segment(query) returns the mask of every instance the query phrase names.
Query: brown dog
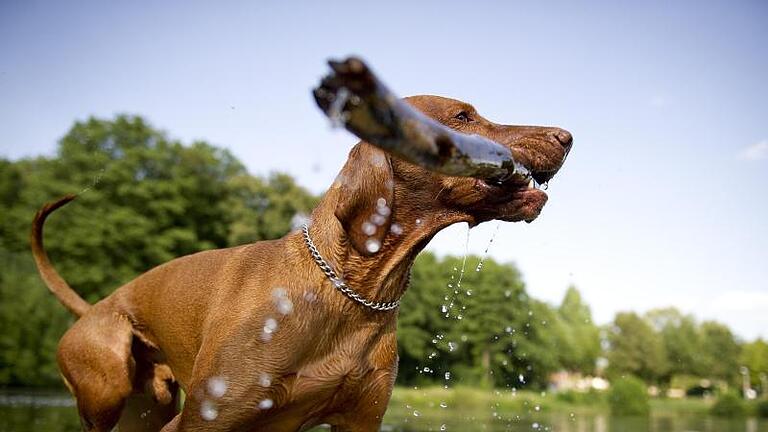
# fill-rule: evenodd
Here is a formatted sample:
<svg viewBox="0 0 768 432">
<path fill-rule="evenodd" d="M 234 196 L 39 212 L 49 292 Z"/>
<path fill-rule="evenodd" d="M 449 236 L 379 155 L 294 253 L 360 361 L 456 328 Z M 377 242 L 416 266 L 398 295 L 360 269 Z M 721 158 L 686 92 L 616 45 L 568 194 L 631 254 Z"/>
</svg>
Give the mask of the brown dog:
<svg viewBox="0 0 768 432">
<path fill-rule="evenodd" d="M 293 232 L 280 239 L 181 257 L 147 272 L 96 304 L 89 305 L 73 291 L 52 267 L 42 247 L 42 227 L 47 214 L 74 198 L 70 196 L 43 208 L 34 219 L 32 247 L 42 278 L 61 302 L 80 318 L 61 339 L 57 358 L 65 381 L 74 395 L 85 430 L 108 431 L 117 423 L 123 411 L 146 429 L 165 424 L 163 431 L 191 430 L 298 431 L 323 423 L 331 424 L 334 431 L 378 431 L 397 374 L 396 310 L 377 310 L 361 303 L 398 301 L 407 288 L 410 269 L 417 254 L 438 231 L 452 223 L 467 222 L 472 226 L 487 220 L 531 221 L 537 217 L 548 198 L 544 192 L 521 180 L 492 185 L 478 179 L 442 176 L 394 158 L 363 141 L 352 148 L 347 163 L 312 215 L 308 233 L 317 253 L 314 259 L 302 232 Z M 537 182 L 544 183 L 559 170 L 573 142 L 570 133 L 558 128 L 498 125 L 481 117 L 470 104 L 437 96 L 415 96 L 406 101 L 438 121 L 461 132 L 479 134 L 510 147 L 515 158 L 529 168 Z M 173 412 L 178 384 L 188 395 L 182 413 Z M 339 276 L 333 283 L 318 263 L 327 262 Z M 130 403 L 144 410 L 123 410 L 129 398 L 140 399 Z M 351 290 L 346 297 L 339 288 Z"/>
</svg>

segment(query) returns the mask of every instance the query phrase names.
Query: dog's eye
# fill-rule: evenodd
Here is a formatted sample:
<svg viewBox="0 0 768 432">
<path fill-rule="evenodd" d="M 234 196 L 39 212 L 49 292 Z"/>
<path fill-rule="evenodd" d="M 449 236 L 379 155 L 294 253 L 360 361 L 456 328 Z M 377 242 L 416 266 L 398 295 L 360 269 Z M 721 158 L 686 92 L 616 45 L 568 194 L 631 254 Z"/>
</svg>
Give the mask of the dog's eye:
<svg viewBox="0 0 768 432">
<path fill-rule="evenodd" d="M 464 111 L 463 111 L 459 113 L 454 117 L 454 118 L 462 122 L 467 123 L 471 122 L 472 120 L 468 113 Z"/>
</svg>

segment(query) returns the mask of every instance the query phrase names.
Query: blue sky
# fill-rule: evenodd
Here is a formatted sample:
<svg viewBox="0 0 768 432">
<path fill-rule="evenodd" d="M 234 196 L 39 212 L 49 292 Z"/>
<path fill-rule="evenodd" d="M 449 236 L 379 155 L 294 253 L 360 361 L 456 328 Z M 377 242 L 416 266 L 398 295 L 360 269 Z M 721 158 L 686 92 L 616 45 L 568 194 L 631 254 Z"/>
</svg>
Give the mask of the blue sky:
<svg viewBox="0 0 768 432">
<path fill-rule="evenodd" d="M 79 2 L 0 2 L 0 156 L 13 158 L 54 153 L 56 142 L 76 119 L 125 113 L 140 114 L 181 140 L 203 139 L 230 149 L 255 174 L 286 170 L 314 192 L 322 192 L 333 180 L 355 138 L 332 129 L 313 104 L 309 91 L 325 71 L 325 58 L 353 53 L 363 56 L 399 94 L 441 94 L 471 102 L 488 118 L 503 123 L 557 125 L 572 131 L 576 143 L 562 172 L 551 182 L 549 203 L 535 224 L 502 224 L 489 252 L 496 259 L 518 263 L 534 296 L 557 303 L 570 283 L 575 283 L 591 305 L 597 322 L 608 322 L 616 312 L 674 305 L 703 319 L 717 319 L 730 325 L 743 338 L 768 337 L 768 78 L 768 2 L 449 2 L 217 2 L 215 8 L 192 2 Z M 439 235 L 429 248 L 441 253 L 463 254 L 467 229 L 458 225 Z M 470 231 L 469 252 L 483 253 L 497 224 L 493 221 Z"/>
</svg>

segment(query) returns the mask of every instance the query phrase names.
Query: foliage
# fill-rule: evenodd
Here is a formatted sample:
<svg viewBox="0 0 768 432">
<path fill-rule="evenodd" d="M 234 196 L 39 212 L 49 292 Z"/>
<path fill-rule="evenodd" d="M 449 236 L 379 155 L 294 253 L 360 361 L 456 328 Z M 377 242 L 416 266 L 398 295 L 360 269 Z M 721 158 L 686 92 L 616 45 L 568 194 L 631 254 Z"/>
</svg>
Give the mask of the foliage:
<svg viewBox="0 0 768 432">
<path fill-rule="evenodd" d="M 646 319 L 650 321 L 656 331 L 660 334 L 666 357 L 668 368 L 663 380 L 667 382 L 675 375 L 695 375 L 699 376 L 706 375 L 701 359 L 701 346 L 702 342 L 697 323 L 692 316 L 682 314 L 677 308 L 670 308 L 650 310 L 646 315 Z"/>
<path fill-rule="evenodd" d="M 739 361 L 740 347 L 734 336 L 729 328 L 723 324 L 712 321 L 706 321 L 701 324 L 702 350 L 701 349 L 703 368 L 707 376 L 734 384 L 738 382 Z"/>
<path fill-rule="evenodd" d="M 749 369 L 752 387 L 762 386 L 761 376 L 768 376 L 768 343 L 762 339 L 758 339 L 750 343 L 746 343 L 742 347 L 739 359 L 739 364 L 745 366 Z M 763 392 L 768 391 L 768 389 L 762 389 Z"/>
<path fill-rule="evenodd" d="M 757 401 L 756 408 L 756 414 L 760 417 L 764 418 L 768 418 L 768 399 L 765 399 L 758 402 Z"/>
<path fill-rule="evenodd" d="M 614 380 L 608 394 L 608 399 L 612 414 L 622 416 L 622 415 L 631 416 L 648 415 L 650 408 L 648 394 L 645 384 L 638 378 L 631 376 L 627 376 Z"/>
<path fill-rule="evenodd" d="M 661 337 L 648 322 L 633 312 L 617 314 L 607 336 L 610 346 L 608 353 L 608 375 L 614 377 L 623 376 L 628 374 L 638 376 L 646 382 L 655 382 L 666 373 L 667 367 L 666 355 Z"/>
<path fill-rule="evenodd" d="M 606 402 L 606 392 L 591 389 L 588 391 L 577 391 L 573 390 L 561 391 L 556 393 L 556 399 L 563 402 L 576 405 L 589 405 L 593 406 L 602 404 Z"/>
<path fill-rule="evenodd" d="M 93 119 L 76 123 L 60 141 L 56 157 L 0 161 L 0 267 L 0 385 L 53 385 L 59 381 L 54 359 L 56 342 L 72 320 L 40 282 L 31 259 L 27 237 L 32 216 L 42 204 L 68 193 L 80 193 L 77 200 L 55 214 L 46 225 L 46 247 L 52 260 L 65 279 L 89 302 L 96 302 L 136 275 L 173 258 L 206 249 L 225 247 L 245 242 L 279 237 L 289 229 L 292 215 L 309 211 L 317 200 L 285 175 L 275 174 L 266 180 L 250 176 L 230 153 L 199 141 L 185 146 L 153 128 L 139 117 L 119 116 L 112 121 Z"/>
<path fill-rule="evenodd" d="M 570 286 L 567 291 L 558 310 L 559 315 L 562 319 L 565 334 L 563 338 L 565 343 L 562 348 L 562 367 L 569 370 L 591 375 L 594 371 L 596 362 L 601 353 L 599 328 L 593 322 L 589 306 L 584 302 L 575 286 Z"/>
<path fill-rule="evenodd" d="M 440 259 L 429 253 L 422 253 L 413 265 L 411 286 L 401 307 L 398 334 L 400 357 L 399 383 L 409 385 L 429 383 L 470 383 L 487 387 L 504 385 L 511 388 L 545 387 L 552 372 L 567 366 L 587 373 L 592 371 L 599 348 L 598 329 L 591 321 L 591 316 L 575 288 L 570 289 L 563 306 L 557 310 L 528 296 L 518 270 L 511 264 L 501 264 L 487 258 L 480 266 L 479 257 L 471 256 L 465 258 L 447 257 Z M 575 349 L 574 344 L 590 345 L 582 349 Z M 462 275 L 461 268 L 469 269 Z"/>
<path fill-rule="evenodd" d="M 737 417 L 745 415 L 745 408 L 744 403 L 739 395 L 734 392 L 726 392 L 719 397 L 710 409 L 712 415 L 724 417 Z"/>
</svg>

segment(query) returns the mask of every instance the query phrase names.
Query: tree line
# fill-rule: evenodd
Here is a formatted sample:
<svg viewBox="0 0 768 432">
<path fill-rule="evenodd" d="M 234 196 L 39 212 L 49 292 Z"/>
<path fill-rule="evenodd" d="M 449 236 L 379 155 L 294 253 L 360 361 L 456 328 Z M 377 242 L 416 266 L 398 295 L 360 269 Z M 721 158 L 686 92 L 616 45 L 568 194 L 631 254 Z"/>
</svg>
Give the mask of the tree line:
<svg viewBox="0 0 768 432">
<path fill-rule="evenodd" d="M 201 141 L 183 145 L 136 116 L 119 116 L 111 120 L 92 118 L 75 124 L 59 142 L 56 155 L 0 162 L 0 386 L 59 386 L 55 357 L 57 341 L 74 320 L 39 281 L 29 250 L 27 239 L 31 217 L 41 204 L 68 193 L 83 191 L 77 202 L 52 218 L 46 235 L 48 252 L 59 271 L 87 301 L 94 303 L 137 275 L 172 258 L 206 249 L 225 247 L 279 237 L 290 230 L 293 217 L 308 213 L 319 199 L 298 185 L 289 175 L 275 173 L 266 177 L 252 176 L 231 153 Z M 513 265 L 479 257 L 440 257 L 423 252 L 413 266 L 411 284 L 400 310 L 398 336 L 400 360 L 399 384 L 409 385 L 462 383 L 490 387 L 543 388 L 552 372 L 566 370 L 587 375 L 602 373 L 610 378 L 634 374 L 650 384 L 669 385 L 683 377 L 692 382 L 701 377 L 737 385 L 740 367 L 747 365 L 756 384 L 760 373 L 768 373 L 768 346 L 762 339 L 743 344 L 725 325 L 710 321 L 700 323 L 672 308 L 652 311 L 642 316 L 630 312 L 617 314 L 612 324 L 600 327 L 593 322 L 590 310 L 575 287 L 568 288 L 560 305 L 551 305 L 529 296 L 519 270 Z"/>
</svg>

